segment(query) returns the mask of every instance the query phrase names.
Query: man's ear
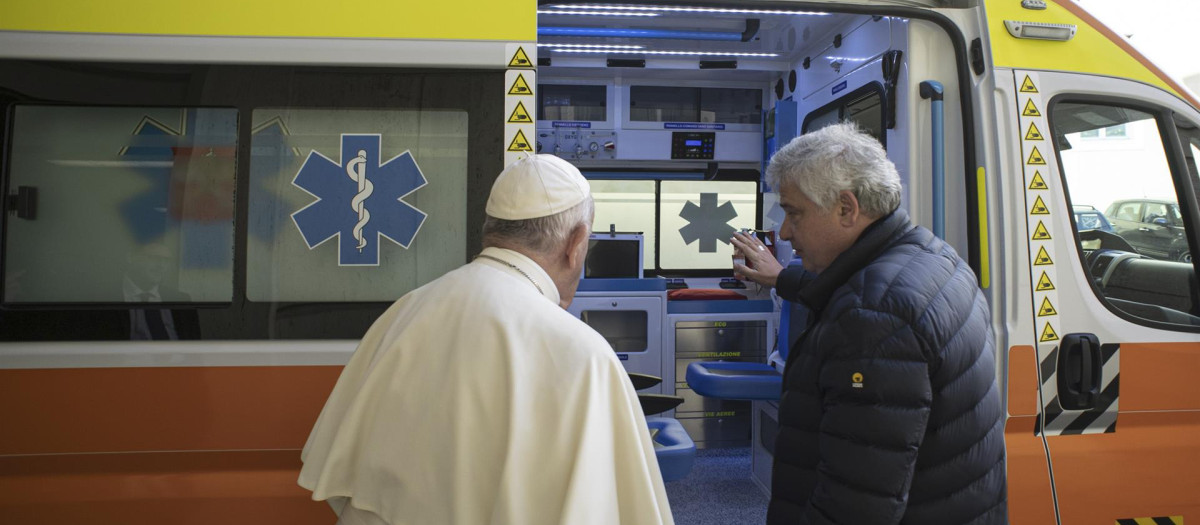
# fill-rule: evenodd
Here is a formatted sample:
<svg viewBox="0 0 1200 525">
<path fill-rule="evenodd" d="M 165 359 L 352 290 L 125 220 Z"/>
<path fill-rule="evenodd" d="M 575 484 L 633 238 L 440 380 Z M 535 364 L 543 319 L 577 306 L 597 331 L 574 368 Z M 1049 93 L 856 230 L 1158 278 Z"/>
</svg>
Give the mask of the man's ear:
<svg viewBox="0 0 1200 525">
<path fill-rule="evenodd" d="M 568 237 L 565 247 L 566 251 L 565 255 L 568 266 L 573 269 L 578 268 L 583 264 L 582 258 L 585 256 L 585 251 L 581 248 L 587 244 L 590 233 L 590 227 L 586 224 L 580 223 L 575 226 Z"/>
<path fill-rule="evenodd" d="M 861 215 L 861 212 L 857 198 L 850 190 L 843 190 L 839 192 L 837 204 L 839 222 L 846 226 L 855 226 Z"/>
</svg>

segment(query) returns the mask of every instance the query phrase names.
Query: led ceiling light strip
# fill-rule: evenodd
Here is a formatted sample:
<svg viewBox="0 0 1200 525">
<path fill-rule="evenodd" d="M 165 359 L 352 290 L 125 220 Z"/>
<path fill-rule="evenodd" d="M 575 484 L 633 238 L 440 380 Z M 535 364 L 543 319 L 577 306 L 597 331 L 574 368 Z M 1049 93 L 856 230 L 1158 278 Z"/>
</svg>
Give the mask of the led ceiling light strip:
<svg viewBox="0 0 1200 525">
<path fill-rule="evenodd" d="M 582 5 L 555 5 L 550 7 L 557 9 L 565 9 L 612 12 L 675 12 L 698 13 L 747 14 L 768 14 L 791 15 L 825 16 L 829 14 L 824 12 L 802 12 L 779 10 L 742 9 L 720 8 L 713 8 L 670 6 L 617 6 L 584 4 Z"/>
<path fill-rule="evenodd" d="M 759 53 L 737 52 L 705 51 L 669 51 L 647 50 L 614 50 L 579 48 L 555 48 L 550 51 L 561 53 L 617 54 L 656 55 L 689 56 L 725 56 L 748 57 L 779 57 L 778 53 Z"/>
</svg>

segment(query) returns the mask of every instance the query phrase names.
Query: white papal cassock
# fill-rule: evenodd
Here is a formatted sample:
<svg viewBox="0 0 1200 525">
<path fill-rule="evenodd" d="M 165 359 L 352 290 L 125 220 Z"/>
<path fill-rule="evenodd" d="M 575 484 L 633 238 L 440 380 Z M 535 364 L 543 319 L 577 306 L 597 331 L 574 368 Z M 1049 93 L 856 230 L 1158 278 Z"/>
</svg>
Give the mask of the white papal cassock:
<svg viewBox="0 0 1200 525">
<path fill-rule="evenodd" d="M 343 371 L 304 447 L 299 484 L 313 491 L 314 500 L 329 500 L 335 509 L 345 505 L 340 523 L 407 525 L 672 524 L 673 520 L 646 423 L 634 391 L 613 350 L 597 332 L 558 306 L 559 295 L 549 276 L 534 261 L 510 249 L 486 248 L 480 258 L 402 297 L 373 324 Z"/>
</svg>

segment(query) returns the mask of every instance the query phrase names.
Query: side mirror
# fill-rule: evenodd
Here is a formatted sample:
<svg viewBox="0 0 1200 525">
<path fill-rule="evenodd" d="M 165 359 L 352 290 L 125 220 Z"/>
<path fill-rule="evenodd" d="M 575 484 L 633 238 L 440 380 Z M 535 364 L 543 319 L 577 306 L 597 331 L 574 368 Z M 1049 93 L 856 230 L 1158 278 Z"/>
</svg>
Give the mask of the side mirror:
<svg viewBox="0 0 1200 525">
<path fill-rule="evenodd" d="M 1162 217 L 1155 217 L 1151 222 L 1156 225 L 1165 227 L 1170 226 L 1166 218 Z"/>
</svg>

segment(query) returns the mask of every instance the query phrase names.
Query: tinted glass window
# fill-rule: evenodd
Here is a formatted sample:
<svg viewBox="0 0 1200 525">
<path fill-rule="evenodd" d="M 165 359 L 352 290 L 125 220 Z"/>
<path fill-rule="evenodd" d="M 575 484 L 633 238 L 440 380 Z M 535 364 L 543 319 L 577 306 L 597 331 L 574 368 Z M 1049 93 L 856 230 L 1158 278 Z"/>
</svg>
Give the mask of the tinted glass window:
<svg viewBox="0 0 1200 525">
<path fill-rule="evenodd" d="M 254 110 L 250 178 L 249 229 L 247 237 L 247 299 L 258 302 L 345 302 L 390 301 L 462 264 L 467 255 L 464 242 L 439 242 L 461 236 L 466 229 L 467 114 L 461 111 L 343 110 L 277 108 Z"/>
<path fill-rule="evenodd" d="M 1074 214 L 1080 249 L 1096 290 L 1113 307 L 1136 318 L 1167 324 L 1200 326 L 1200 304 L 1188 236 L 1193 225 L 1184 224 L 1178 212 L 1177 180 L 1171 172 L 1157 118 L 1147 111 L 1114 105 L 1064 102 L 1052 106 L 1051 119 L 1065 183 L 1074 206 L 1089 205 L 1105 210 L 1113 230 L 1092 229 L 1079 212 Z"/>
<path fill-rule="evenodd" d="M 469 139 L 502 135 L 503 108 L 481 94 L 502 90 L 503 72 L 247 65 L 74 63 L 0 60 L 0 144 L 4 145 L 3 185 L 19 198 L 8 201 L 0 222 L 5 232 L 0 340 L 261 339 L 358 339 L 394 299 L 464 263 L 480 249 L 484 205 L 495 175 L 501 171 L 502 144 Z"/>
<path fill-rule="evenodd" d="M 807 133 L 838 122 L 854 122 L 863 130 L 877 139 L 886 148 L 886 131 L 883 120 L 884 114 L 882 91 L 877 84 L 870 84 L 861 88 L 811 112 L 804 117 L 802 132 Z"/>
<path fill-rule="evenodd" d="M 155 302 L 188 303 L 230 302 L 233 294 L 234 194 L 238 110 L 223 108 L 106 107 L 16 105 L 12 114 L 12 142 L 9 150 L 8 185 L 19 194 L 21 187 L 35 208 L 33 217 L 13 216 L 5 222 L 4 302 L 8 304 L 117 303 Z"/>
</svg>

